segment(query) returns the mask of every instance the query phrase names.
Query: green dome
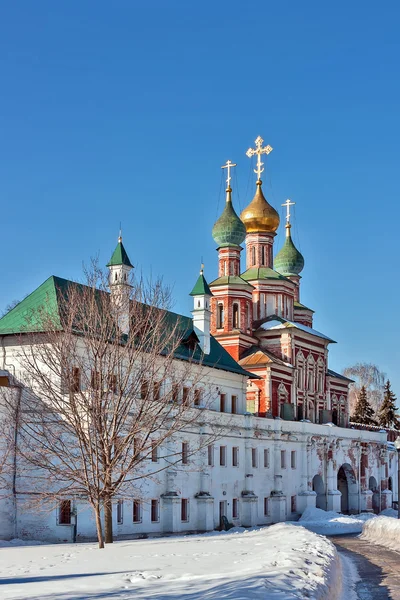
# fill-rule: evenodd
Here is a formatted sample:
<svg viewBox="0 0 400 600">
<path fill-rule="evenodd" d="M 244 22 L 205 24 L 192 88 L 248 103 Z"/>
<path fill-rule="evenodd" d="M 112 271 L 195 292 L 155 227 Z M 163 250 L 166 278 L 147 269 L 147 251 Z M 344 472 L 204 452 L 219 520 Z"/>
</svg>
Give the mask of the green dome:
<svg viewBox="0 0 400 600">
<path fill-rule="evenodd" d="M 287 276 L 299 275 L 304 267 L 304 259 L 302 255 L 295 246 L 292 240 L 290 232 L 290 225 L 286 225 L 286 238 L 283 246 L 276 256 L 274 262 L 274 269 L 282 275 Z"/>
<path fill-rule="evenodd" d="M 212 233 L 213 238 L 219 247 L 239 246 L 244 241 L 246 234 L 245 226 L 236 213 L 233 207 L 231 197 L 231 188 L 227 189 L 226 203 L 222 214 L 213 226 Z"/>
</svg>

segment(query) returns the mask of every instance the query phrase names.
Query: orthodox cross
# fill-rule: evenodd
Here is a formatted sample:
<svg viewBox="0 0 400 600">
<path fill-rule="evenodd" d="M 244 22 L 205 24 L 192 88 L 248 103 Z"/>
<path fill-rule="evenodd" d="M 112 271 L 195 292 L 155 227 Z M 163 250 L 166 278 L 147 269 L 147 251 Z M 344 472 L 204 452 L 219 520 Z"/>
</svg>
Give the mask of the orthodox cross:
<svg viewBox="0 0 400 600">
<path fill-rule="evenodd" d="M 295 204 L 295 202 L 293 202 L 289 199 L 287 199 L 285 203 L 282 204 L 282 206 L 286 207 L 286 218 L 287 224 L 289 224 L 290 218 L 290 206 L 296 205 Z"/>
<path fill-rule="evenodd" d="M 227 177 L 226 182 L 227 184 L 227 188 L 230 188 L 230 182 L 231 178 L 230 173 L 231 168 L 237 166 L 237 164 L 233 163 L 229 160 L 227 160 L 226 164 L 221 167 L 223 169 L 227 169 Z"/>
<path fill-rule="evenodd" d="M 253 170 L 258 176 L 258 180 L 260 180 L 261 173 L 264 171 L 263 165 L 265 164 L 261 160 L 261 154 L 268 154 L 274 149 L 269 145 L 262 147 L 264 141 L 259 135 L 255 141 L 256 149 L 249 148 L 245 154 L 250 158 L 255 155 L 257 155 L 257 168 Z"/>
</svg>

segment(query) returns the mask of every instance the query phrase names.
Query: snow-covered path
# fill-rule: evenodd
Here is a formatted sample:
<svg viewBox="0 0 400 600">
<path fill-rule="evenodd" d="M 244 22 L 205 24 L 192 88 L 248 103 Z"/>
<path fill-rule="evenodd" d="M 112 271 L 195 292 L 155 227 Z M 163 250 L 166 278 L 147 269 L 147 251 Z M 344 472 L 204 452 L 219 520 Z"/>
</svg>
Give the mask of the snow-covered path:
<svg viewBox="0 0 400 600">
<path fill-rule="evenodd" d="M 246 531 L 119 542 L 99 551 L 94 544 L 0 547 L 0 597 L 4 600 L 85 600 L 127 599 L 190 600 L 218 600 L 222 598 L 233 600 L 285 600 L 311 598 L 335 600 L 340 596 L 340 571 L 336 570 L 339 563 L 334 546 L 329 541 L 302 528 L 280 523 L 271 527 L 247 532 Z"/>
<path fill-rule="evenodd" d="M 344 562 L 344 586 L 349 590 L 343 594 L 343 600 L 400 600 L 400 575 L 399 570 L 400 554 L 394 551 L 385 549 L 355 535 L 350 536 L 340 536 L 330 538 L 335 544 Z M 357 574 L 353 573 L 356 568 Z M 346 579 L 346 570 L 348 574 Z"/>
</svg>

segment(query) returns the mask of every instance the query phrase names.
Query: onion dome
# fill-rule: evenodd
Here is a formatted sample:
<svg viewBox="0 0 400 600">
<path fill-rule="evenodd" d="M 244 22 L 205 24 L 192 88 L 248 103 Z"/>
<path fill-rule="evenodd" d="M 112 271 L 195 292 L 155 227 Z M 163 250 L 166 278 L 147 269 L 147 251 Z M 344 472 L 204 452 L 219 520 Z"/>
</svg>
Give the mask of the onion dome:
<svg viewBox="0 0 400 600">
<path fill-rule="evenodd" d="M 290 230 L 292 226 L 288 223 L 286 226 L 286 238 L 283 246 L 276 256 L 274 262 L 274 269 L 282 275 L 287 276 L 298 276 L 304 267 L 304 259 L 302 255 L 295 246 L 292 240 Z"/>
<path fill-rule="evenodd" d="M 255 196 L 248 206 L 241 214 L 241 219 L 245 226 L 247 233 L 264 232 L 274 233 L 277 229 L 280 222 L 280 218 L 278 213 L 266 200 L 262 191 L 262 182 L 260 179 L 256 182 L 257 186 Z"/>
<path fill-rule="evenodd" d="M 221 215 L 214 225 L 212 231 L 213 238 L 219 247 L 224 247 L 239 246 L 244 241 L 246 234 L 246 230 L 244 225 L 234 210 L 231 197 L 232 190 L 229 186 L 226 191 L 226 201 L 224 209 Z"/>
</svg>

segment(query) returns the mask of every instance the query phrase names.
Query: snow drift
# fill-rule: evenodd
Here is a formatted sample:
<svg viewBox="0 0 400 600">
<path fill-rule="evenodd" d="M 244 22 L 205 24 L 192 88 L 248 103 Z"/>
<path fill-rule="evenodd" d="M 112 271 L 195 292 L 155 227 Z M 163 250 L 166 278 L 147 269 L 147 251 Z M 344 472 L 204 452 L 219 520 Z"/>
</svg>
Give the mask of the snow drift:
<svg viewBox="0 0 400 600">
<path fill-rule="evenodd" d="M 386 516 L 379 516 L 365 523 L 360 537 L 367 540 L 394 550 L 400 551 L 400 520 Z"/>
<path fill-rule="evenodd" d="M 307 508 L 303 513 L 297 524 L 306 528 L 315 533 L 323 535 L 332 535 L 356 533 L 360 533 L 365 523 L 370 520 L 375 518 L 375 514 L 367 513 L 352 515 L 345 515 L 332 511 L 326 511 L 316 508 Z"/>
<path fill-rule="evenodd" d="M 27 546 L 10 545 L 0 549 L 0 558 L 3 583 L 1 591 L 2 600 L 26 600 L 34 598 L 49 600 L 70 600 L 98 598 L 109 600 L 118 597 L 135 600 L 215 600 L 228 597 L 233 600 L 285 600 L 292 599 L 336 600 L 340 598 L 342 577 L 340 560 L 335 548 L 330 541 L 303 528 L 283 523 L 268 527 L 208 534 L 116 542 L 99 551 L 94 544 L 74 544 Z"/>
</svg>

